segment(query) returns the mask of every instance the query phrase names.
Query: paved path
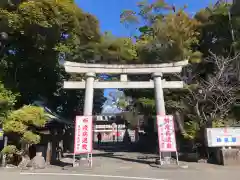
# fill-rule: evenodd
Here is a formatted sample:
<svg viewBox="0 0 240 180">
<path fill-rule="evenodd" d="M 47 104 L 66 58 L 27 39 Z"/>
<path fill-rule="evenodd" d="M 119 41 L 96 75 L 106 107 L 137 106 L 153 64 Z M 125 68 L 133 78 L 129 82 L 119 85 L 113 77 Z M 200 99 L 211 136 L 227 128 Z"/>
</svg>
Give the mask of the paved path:
<svg viewBox="0 0 240 180">
<path fill-rule="evenodd" d="M 0 179 L 15 180 L 15 179 L 22 180 L 32 180 L 34 177 L 34 180 L 64 180 L 68 179 L 75 180 L 83 179 L 94 180 L 135 180 L 200 180 L 224 180 L 228 179 L 235 180 L 239 180 L 240 174 L 240 167 L 229 167 L 217 166 L 208 164 L 192 163 L 188 163 L 188 168 L 182 168 L 174 166 L 170 168 L 171 167 L 159 168 L 157 165 L 153 166 L 154 158 L 148 158 L 144 155 L 133 153 L 116 153 L 108 157 L 99 156 L 94 158 L 94 163 L 92 168 L 87 167 L 84 163 L 79 167 L 74 168 L 69 166 L 61 167 L 53 166 L 43 170 L 25 171 L 20 172 L 19 170 L 9 169 L 0 169 Z"/>
</svg>

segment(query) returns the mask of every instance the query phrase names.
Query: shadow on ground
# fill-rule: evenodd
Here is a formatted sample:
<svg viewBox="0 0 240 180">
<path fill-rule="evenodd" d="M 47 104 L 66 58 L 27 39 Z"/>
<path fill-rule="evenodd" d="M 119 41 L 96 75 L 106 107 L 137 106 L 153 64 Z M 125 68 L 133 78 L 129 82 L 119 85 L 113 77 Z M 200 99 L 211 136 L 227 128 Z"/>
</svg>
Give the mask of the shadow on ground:
<svg viewBox="0 0 240 180">
<path fill-rule="evenodd" d="M 111 155 L 113 156 L 108 156 L 106 157 L 111 158 L 125 161 L 137 163 L 145 164 L 149 165 L 156 162 L 156 158 L 158 157 L 154 158 L 156 157 L 146 157 L 148 156 L 134 158 L 128 157 L 124 157 L 124 155 Z"/>
<path fill-rule="evenodd" d="M 60 160 L 58 161 L 51 162 L 51 165 L 61 167 L 71 167 L 74 165 L 72 163 L 68 162 L 64 162 Z"/>
<path fill-rule="evenodd" d="M 158 158 L 158 155 L 153 155 L 141 153 L 138 155 L 135 154 L 137 153 L 130 152 L 126 150 L 118 150 L 114 151 L 112 148 L 112 150 L 102 151 L 97 151 L 93 153 L 93 157 L 103 157 L 107 158 L 120 160 L 130 162 L 145 164 L 149 165 L 155 163 Z M 73 155 L 71 154 L 67 155 L 66 154 L 64 158 L 66 158 L 73 159 Z M 54 164 L 61 167 L 63 167 L 68 165 L 70 164 L 62 164 L 58 163 L 60 164 Z M 87 157 L 85 156 L 76 156 L 76 158 L 77 160 L 81 158 L 82 157 Z"/>
</svg>

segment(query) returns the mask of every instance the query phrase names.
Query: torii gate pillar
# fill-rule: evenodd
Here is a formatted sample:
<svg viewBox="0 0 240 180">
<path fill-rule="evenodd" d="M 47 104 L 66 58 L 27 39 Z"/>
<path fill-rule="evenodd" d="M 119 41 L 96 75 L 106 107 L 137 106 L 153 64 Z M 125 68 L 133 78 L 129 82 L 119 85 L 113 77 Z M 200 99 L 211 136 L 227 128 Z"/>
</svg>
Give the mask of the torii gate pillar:
<svg viewBox="0 0 240 180">
<path fill-rule="evenodd" d="M 152 78 L 153 76 L 154 86 L 155 98 L 156 110 L 156 114 L 159 115 L 164 115 L 166 114 L 164 98 L 163 90 L 162 79 L 162 73 L 153 73 Z"/>
<path fill-rule="evenodd" d="M 94 89 L 94 81 L 96 74 L 92 72 L 88 72 L 87 74 L 86 72 L 85 88 L 86 86 L 85 90 L 85 94 L 84 107 L 84 115 L 87 116 L 92 116 L 93 106 Z"/>
</svg>

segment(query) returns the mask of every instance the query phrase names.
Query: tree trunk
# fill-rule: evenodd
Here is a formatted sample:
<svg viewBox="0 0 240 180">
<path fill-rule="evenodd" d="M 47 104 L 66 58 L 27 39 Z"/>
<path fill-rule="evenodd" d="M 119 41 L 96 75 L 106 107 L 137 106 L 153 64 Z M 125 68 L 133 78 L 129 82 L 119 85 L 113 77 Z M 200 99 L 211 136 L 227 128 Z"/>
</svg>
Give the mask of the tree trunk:
<svg viewBox="0 0 240 180">
<path fill-rule="evenodd" d="M 180 112 L 176 111 L 175 112 L 175 116 L 176 122 L 181 133 L 181 134 L 185 134 L 186 132 L 184 128 L 184 123 L 181 116 Z"/>
</svg>

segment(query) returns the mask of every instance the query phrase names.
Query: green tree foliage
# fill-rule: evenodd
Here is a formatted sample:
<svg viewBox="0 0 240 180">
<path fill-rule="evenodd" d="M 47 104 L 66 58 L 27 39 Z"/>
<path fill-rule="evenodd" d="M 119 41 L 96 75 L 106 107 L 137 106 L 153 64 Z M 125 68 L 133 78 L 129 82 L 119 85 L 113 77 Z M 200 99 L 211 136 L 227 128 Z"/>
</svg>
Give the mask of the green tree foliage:
<svg viewBox="0 0 240 180">
<path fill-rule="evenodd" d="M 141 34 L 136 39 L 137 43 L 136 44 L 139 57 L 143 63 L 159 63 L 173 61 L 177 61 L 185 59 L 194 61 L 195 62 L 199 62 L 201 54 L 198 50 L 191 47 L 198 44 L 198 40 L 199 32 L 196 31 L 199 25 L 199 22 L 193 18 L 191 18 L 182 8 L 176 11 L 175 7 L 170 6 L 166 4 L 163 0 L 158 0 L 153 3 L 149 4 L 147 1 L 143 1 L 138 4 L 139 13 L 134 12 L 129 10 L 123 12 L 121 16 L 122 22 L 126 23 L 130 23 L 134 20 L 142 25 L 141 21 L 145 22 L 145 26 L 140 26 L 139 30 Z M 168 11 L 170 13 L 164 13 L 164 11 Z"/>
<path fill-rule="evenodd" d="M 12 145 L 7 145 L 9 146 L 5 146 L 3 150 L 1 151 L 3 154 L 12 155 L 17 153 L 18 152 L 18 148 L 17 150 L 16 146 Z"/>
<path fill-rule="evenodd" d="M 138 3 L 139 13 L 128 10 L 123 12 L 121 16 L 122 22 L 129 25 L 138 23 L 141 24 L 139 28 L 140 35 L 136 37 L 136 48 L 138 53 L 138 57 L 142 63 L 160 63 L 178 61 L 186 59 L 192 62 L 200 62 L 201 58 L 201 53 L 194 47 L 198 45 L 198 38 L 200 34 L 197 29 L 201 23 L 188 15 L 184 10 L 184 8 L 176 10 L 174 6 L 169 5 L 162 0 L 158 0 L 152 3 L 148 3 L 147 1 L 142 1 Z M 154 94 L 152 90 L 142 90 L 137 92 L 136 90 L 129 90 L 125 93 L 137 100 L 135 105 L 139 110 L 145 114 L 155 113 L 155 105 Z M 180 99 L 176 94 L 176 92 L 166 91 L 165 94 L 168 109 L 181 109 L 182 103 L 183 102 L 175 101 Z M 136 76 L 134 79 L 148 80 L 150 77 Z M 142 26 L 142 22 L 146 25 Z"/>
<path fill-rule="evenodd" d="M 3 128 L 4 132 L 9 133 L 14 133 L 20 136 L 22 141 L 28 144 L 38 144 L 40 141 L 40 136 L 34 132 L 32 130 L 32 126 L 35 127 L 44 127 L 49 117 L 48 117 L 43 108 L 39 107 L 31 106 L 23 106 L 23 107 L 17 110 L 11 112 L 6 118 L 3 123 Z"/>
<path fill-rule="evenodd" d="M 133 23 L 145 22 L 145 26 L 139 27 L 140 35 L 136 37 L 136 46 L 139 57 L 143 63 L 157 63 L 187 59 L 191 62 L 188 67 L 184 68 L 182 74 L 175 77 L 166 76 L 167 80 L 176 79 L 185 81 L 188 85 L 182 90 L 164 90 L 167 113 L 172 114 L 181 114 L 176 117 L 177 122 L 183 126 L 182 132 L 185 137 L 191 139 L 195 139 L 204 135 L 200 133 L 203 128 L 208 126 L 212 126 L 216 127 L 230 125 L 237 121 L 236 117 L 233 117 L 233 108 L 237 101 L 237 91 L 239 88 L 239 82 L 236 75 L 240 71 L 237 67 L 238 58 L 237 54 L 238 50 L 237 45 L 238 41 L 238 17 L 234 16 L 229 20 L 229 14 L 230 4 L 223 2 L 217 4 L 203 9 L 197 13 L 195 17 L 191 17 L 182 9 L 177 10 L 160 0 L 152 4 L 146 2 L 142 2 L 138 5 L 139 9 L 138 13 L 128 10 L 123 13 L 121 17 L 123 22 L 127 22 L 129 25 Z M 155 114 L 155 105 L 154 94 L 152 90 L 143 90 L 139 91 L 133 90 L 129 90 L 125 93 L 135 99 L 134 108 L 145 114 Z M 134 76 L 134 80 L 138 79 L 145 80 L 150 77 L 139 76 Z"/>
<path fill-rule="evenodd" d="M 6 117 L 11 110 L 13 109 L 16 102 L 16 100 L 17 94 L 14 94 L 10 91 L 6 89 L 2 83 L 0 83 L 0 124 L 1 126 L 2 122 Z"/>
<path fill-rule="evenodd" d="M 136 25 L 138 22 L 141 26 L 139 28 L 140 35 L 136 37 L 136 45 L 139 61 L 143 63 L 163 63 L 184 60 L 186 59 L 194 63 L 200 63 L 202 54 L 197 48 L 200 34 L 198 30 L 201 23 L 197 20 L 187 14 L 184 10 L 186 7 L 179 9 L 177 9 L 173 6 L 168 5 L 164 0 L 157 0 L 152 3 L 146 1 L 142 1 L 137 4 L 139 9 L 138 13 L 130 10 L 124 11 L 121 16 L 122 23 L 126 23 L 130 26 L 132 24 Z M 133 109 L 137 109 L 142 113 L 148 115 L 155 114 L 155 102 L 153 90 L 127 90 L 125 93 L 137 100 Z M 164 92 L 165 96 L 166 106 L 169 113 L 173 113 L 176 111 L 182 111 L 186 108 L 184 102 L 182 102 L 180 96 L 184 94 L 178 91 L 167 90 Z M 149 76 L 144 77 L 141 75 L 133 78 L 133 80 L 139 79 L 140 80 L 149 80 Z M 166 77 L 170 80 L 172 78 Z M 143 22 L 145 26 L 142 26 Z"/>
<path fill-rule="evenodd" d="M 9 38 L 3 50 L 3 58 L 1 60 L 1 79 L 5 86 L 9 88 L 14 92 L 19 92 L 21 96 L 18 97 L 17 107 L 21 107 L 24 104 L 28 104 L 40 97 L 46 98 L 49 105 L 57 110 L 64 115 L 69 117 L 77 114 L 81 114 L 82 107 L 78 107 L 84 105 L 81 102 L 84 92 L 69 91 L 63 90 L 63 80 L 71 78 L 70 75 L 67 75 L 59 64 L 59 60 L 67 60 L 81 62 L 85 62 L 93 59 L 94 55 L 92 51 L 101 40 L 98 23 L 95 17 L 82 11 L 72 0 L 31 0 L 17 1 L 13 0 L 10 2 L 1 4 L 0 9 L 0 32 L 4 31 L 9 33 Z M 97 95 L 103 96 L 102 92 Z M 77 113 L 73 110 L 78 109 Z"/>
<path fill-rule="evenodd" d="M 95 57 L 103 63 L 106 62 L 110 64 L 110 63 L 114 64 L 113 63 L 119 64 L 120 63 L 136 63 L 137 59 L 137 54 L 136 47 L 131 38 L 117 38 L 112 35 L 111 34 L 106 32 L 101 38 L 101 42 L 96 45 L 95 53 Z"/>
<path fill-rule="evenodd" d="M 231 33 L 232 23 L 229 18 L 229 14 L 230 4 L 225 3 L 221 3 L 214 6 L 211 6 L 198 12 L 195 16 L 195 18 L 201 22 L 201 25 L 199 29 L 200 34 L 201 34 L 199 46 L 200 50 L 204 55 L 208 56 L 210 51 L 215 54 L 222 55 L 226 57 L 233 53 L 233 38 Z"/>
</svg>

